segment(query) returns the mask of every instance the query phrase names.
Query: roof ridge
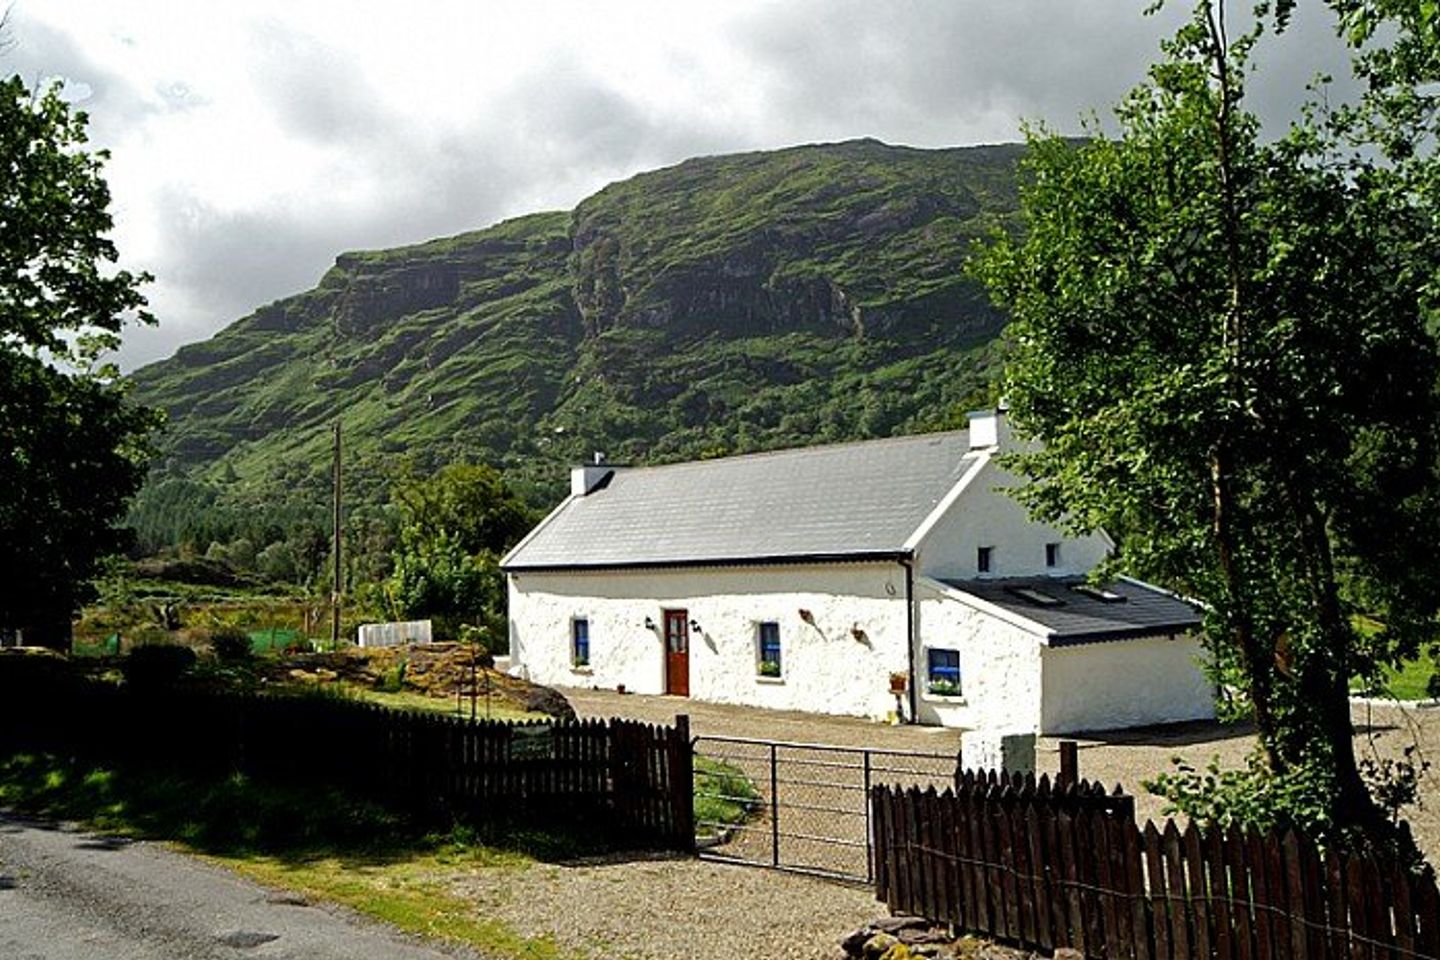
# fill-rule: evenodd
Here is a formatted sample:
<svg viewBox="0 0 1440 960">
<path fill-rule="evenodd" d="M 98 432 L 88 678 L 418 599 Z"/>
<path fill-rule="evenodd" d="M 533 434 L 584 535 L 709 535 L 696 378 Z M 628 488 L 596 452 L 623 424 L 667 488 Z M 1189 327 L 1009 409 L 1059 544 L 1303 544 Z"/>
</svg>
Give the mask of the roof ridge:
<svg viewBox="0 0 1440 960">
<path fill-rule="evenodd" d="M 635 466 L 607 463 L 603 465 L 631 474 L 642 471 L 655 471 L 686 467 L 701 467 L 721 463 L 726 463 L 829 450 L 943 438 L 969 434 L 967 429 L 959 428 L 950 430 L 847 441 L 751 452 L 704 459 L 694 459 L 662 464 L 650 464 Z"/>
</svg>

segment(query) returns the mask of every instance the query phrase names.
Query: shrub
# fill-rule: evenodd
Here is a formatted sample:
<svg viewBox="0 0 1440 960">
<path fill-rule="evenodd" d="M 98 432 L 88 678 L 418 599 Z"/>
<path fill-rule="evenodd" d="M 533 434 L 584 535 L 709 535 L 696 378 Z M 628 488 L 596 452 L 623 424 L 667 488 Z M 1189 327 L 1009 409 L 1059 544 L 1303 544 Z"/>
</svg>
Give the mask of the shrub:
<svg viewBox="0 0 1440 960">
<path fill-rule="evenodd" d="M 174 644 L 150 644 L 134 648 L 126 657 L 122 670 L 128 684 L 138 689 L 153 690 L 173 686 L 196 664 L 197 656 L 190 648 Z"/>
<path fill-rule="evenodd" d="M 209 639 L 211 648 L 217 659 L 225 663 L 236 663 L 249 659 L 252 654 L 252 645 L 249 635 L 235 627 L 224 627 L 211 632 Z"/>
</svg>

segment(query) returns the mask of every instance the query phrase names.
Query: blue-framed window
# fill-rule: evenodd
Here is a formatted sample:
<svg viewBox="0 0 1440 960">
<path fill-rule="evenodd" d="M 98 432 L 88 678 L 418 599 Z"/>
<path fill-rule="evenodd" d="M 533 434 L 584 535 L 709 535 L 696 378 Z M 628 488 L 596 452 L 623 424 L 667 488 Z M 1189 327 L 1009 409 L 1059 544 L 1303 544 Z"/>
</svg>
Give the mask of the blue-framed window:
<svg viewBox="0 0 1440 960">
<path fill-rule="evenodd" d="M 761 676 L 778 677 L 782 675 L 782 649 L 778 622 L 760 622 L 758 636 L 758 672 Z"/>
<path fill-rule="evenodd" d="M 590 662 L 590 643 L 588 618 L 573 618 L 572 623 L 571 637 L 572 655 L 572 665 L 578 667 L 588 666 Z"/>
<path fill-rule="evenodd" d="M 954 649 L 938 648 L 929 648 L 927 668 L 928 688 L 932 694 L 947 696 L 960 696 L 962 692 L 959 650 Z"/>
</svg>

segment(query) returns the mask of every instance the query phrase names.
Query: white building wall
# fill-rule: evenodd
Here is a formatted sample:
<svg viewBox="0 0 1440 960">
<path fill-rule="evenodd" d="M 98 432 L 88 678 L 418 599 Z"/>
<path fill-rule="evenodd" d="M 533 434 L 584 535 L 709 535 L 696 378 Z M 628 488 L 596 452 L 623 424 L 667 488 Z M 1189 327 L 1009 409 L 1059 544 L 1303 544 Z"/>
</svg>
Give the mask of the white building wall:
<svg viewBox="0 0 1440 960">
<path fill-rule="evenodd" d="M 919 722 L 969 729 L 993 729 L 1011 732 L 1037 732 L 1041 719 L 1041 642 L 1036 636 L 945 595 L 921 582 L 916 586 L 919 610 L 919 646 L 916 659 Z M 959 650 L 963 694 L 959 698 L 932 696 L 927 689 L 929 647 Z"/>
<path fill-rule="evenodd" d="M 1201 643 L 1189 635 L 1174 638 L 1154 638 L 1045 648 L 1042 657 L 1043 688 L 1042 733 L 1051 734 L 1110 729 L 1197 719 L 1214 719 L 1214 689 L 1200 667 L 1204 653 Z"/>
<path fill-rule="evenodd" d="M 691 632 L 689 666 L 690 696 L 700 700 L 881 718 L 895 707 L 888 689 L 888 674 L 908 670 L 904 568 L 896 563 L 848 564 L 599 571 L 519 572 L 509 576 L 512 663 L 533 681 L 547 685 L 613 688 L 621 684 L 635 693 L 664 693 L 663 609 L 683 609 L 702 629 Z M 758 624 L 772 620 L 780 625 L 784 673 L 779 680 L 757 676 Z M 589 620 L 590 666 L 576 669 L 570 662 L 570 623 L 579 616 Z M 800 618 L 801 609 L 811 612 L 813 626 Z"/>
<path fill-rule="evenodd" d="M 993 546 L 990 577 L 1013 577 L 1046 575 L 1069 576 L 1087 573 L 1108 555 L 1110 544 L 1102 534 L 1092 534 L 1083 538 L 1066 538 L 1058 529 L 1032 520 L 1023 506 L 1002 488 L 1017 486 L 1019 479 L 998 467 L 991 458 L 963 491 L 949 510 L 934 523 L 917 547 L 917 571 L 926 576 L 949 579 L 967 579 L 979 576 L 977 558 L 979 546 Z M 1060 564 L 1053 568 L 1046 567 L 1046 543 L 1060 543 Z"/>
</svg>

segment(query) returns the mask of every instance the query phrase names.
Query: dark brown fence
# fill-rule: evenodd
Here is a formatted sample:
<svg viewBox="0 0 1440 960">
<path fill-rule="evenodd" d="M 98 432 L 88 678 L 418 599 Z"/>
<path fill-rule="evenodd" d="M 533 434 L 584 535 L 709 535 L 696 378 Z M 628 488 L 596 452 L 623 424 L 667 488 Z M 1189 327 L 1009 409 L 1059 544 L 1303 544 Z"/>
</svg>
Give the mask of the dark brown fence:
<svg viewBox="0 0 1440 960">
<path fill-rule="evenodd" d="M 1101 960 L 1432 960 L 1440 959 L 1440 898 L 1433 875 L 1418 877 L 1388 863 L 1322 851 L 1294 832 L 1266 836 L 1192 826 L 1181 832 L 1173 821 L 1138 829 L 1126 801 L 1084 781 L 1057 788 L 1048 781 L 968 775 L 957 780 L 957 791 L 873 789 L 877 894 L 894 912 L 919 915 L 1035 948 L 1072 947 Z"/>
<path fill-rule="evenodd" d="M 470 721 L 442 715 L 393 710 L 359 702 L 335 699 L 166 693 L 132 694 L 117 690 L 93 689 L 15 698 L 0 706 L 0 749 L 50 751 L 179 774 L 202 775 L 242 772 L 267 781 L 337 787 L 427 819 L 485 823 L 519 821 L 605 833 L 640 845 L 685 849 L 693 848 L 692 767 L 688 721 L 682 716 L 672 728 L 621 720 L 514 724 Z"/>
</svg>

